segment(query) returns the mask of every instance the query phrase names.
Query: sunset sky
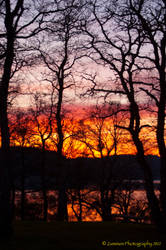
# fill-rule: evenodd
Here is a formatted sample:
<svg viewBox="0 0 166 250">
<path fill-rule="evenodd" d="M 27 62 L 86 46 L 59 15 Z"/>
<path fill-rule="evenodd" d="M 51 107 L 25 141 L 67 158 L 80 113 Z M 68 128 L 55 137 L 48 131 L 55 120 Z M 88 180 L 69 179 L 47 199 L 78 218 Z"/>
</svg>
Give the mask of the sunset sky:
<svg viewBox="0 0 166 250">
<path fill-rule="evenodd" d="M 56 109 L 58 102 L 58 97 L 60 86 L 58 79 L 58 74 L 64 77 L 62 100 L 62 123 L 64 138 L 63 153 L 68 157 L 88 156 L 89 157 L 99 157 L 116 154 L 135 154 L 136 150 L 133 144 L 131 136 L 128 131 L 120 128 L 115 131 L 115 126 L 129 126 L 129 112 L 119 112 L 115 120 L 115 116 L 109 117 L 116 105 L 120 109 L 129 109 L 129 101 L 127 96 L 124 92 L 122 81 L 117 73 L 124 69 L 123 75 L 124 80 L 129 91 L 133 88 L 129 85 L 129 76 L 132 72 L 132 77 L 134 93 L 134 98 L 140 108 L 141 126 L 146 124 L 146 128 L 142 129 L 139 135 L 144 145 L 145 154 L 158 154 L 155 131 L 156 121 L 156 104 L 145 91 L 156 94 L 158 86 L 156 69 L 153 68 L 153 47 L 150 43 L 144 42 L 139 44 L 140 35 L 137 29 L 130 27 L 127 31 L 127 19 L 124 19 L 124 23 L 119 20 L 108 15 L 108 20 L 106 17 L 109 4 L 104 1 L 105 5 L 101 6 L 101 2 L 97 1 L 98 4 L 94 9 L 89 6 L 89 10 L 81 8 L 82 13 L 73 8 L 69 12 L 69 8 L 62 12 L 52 13 L 44 17 L 43 27 L 43 31 L 38 33 L 34 38 L 27 41 L 18 38 L 20 47 L 27 47 L 27 51 L 20 51 L 19 58 L 24 57 L 28 60 L 25 65 L 21 70 L 17 71 L 11 81 L 10 88 L 9 102 L 11 101 L 12 105 L 9 109 L 9 113 L 23 112 L 30 120 L 30 126 L 34 133 L 32 137 L 33 144 L 29 139 L 27 134 L 27 141 L 24 146 L 40 146 L 41 142 L 40 133 L 44 133 L 45 139 L 49 132 L 48 122 L 49 117 L 42 118 L 50 114 L 50 104 Z M 52 119 L 53 128 L 53 132 L 50 138 L 46 141 L 47 149 L 56 150 L 57 138 L 55 119 L 55 114 Z M 42 109 L 43 115 L 37 115 L 36 120 L 29 113 L 31 109 L 35 114 L 39 100 Z M 95 106 L 99 106 L 97 117 L 93 117 L 92 112 Z M 28 32 L 39 24 L 37 21 L 21 34 Z M 134 63 L 130 68 L 133 54 L 139 52 Z M 12 144 L 19 145 L 20 139 L 16 139 L 12 139 Z M 26 16 L 22 18 L 22 22 L 26 22 L 31 17 Z M 160 38 L 160 33 L 155 36 L 157 42 Z M 111 8 L 116 11 L 116 7 L 112 2 Z M 125 56 L 125 67 L 123 64 L 123 52 Z M 13 124 L 15 118 L 11 118 L 11 124 Z M 36 14 L 33 9 L 31 15 Z M 17 137 L 13 133 L 11 138 Z M 19 95 L 14 93 L 19 91 Z M 36 141 L 34 144 L 34 137 Z"/>
</svg>

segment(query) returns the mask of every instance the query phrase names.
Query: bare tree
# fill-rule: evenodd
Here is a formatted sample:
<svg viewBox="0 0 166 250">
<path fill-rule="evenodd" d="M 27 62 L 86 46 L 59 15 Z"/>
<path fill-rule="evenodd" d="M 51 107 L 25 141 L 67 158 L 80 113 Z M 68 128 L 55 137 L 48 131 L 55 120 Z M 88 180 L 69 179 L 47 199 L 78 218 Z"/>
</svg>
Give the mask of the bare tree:
<svg viewBox="0 0 166 250">
<path fill-rule="evenodd" d="M 1 77 L 0 86 L 0 120 L 2 152 L 2 162 L 0 172 L 1 170 L 0 193 L 0 200 L 2 200 L 0 208 L 0 213 L 2 217 L 0 220 L 0 231 L 2 228 L 1 236 L 10 234 L 11 230 L 10 200 L 10 179 L 9 181 L 10 164 L 9 149 L 10 143 L 7 110 L 8 112 L 8 103 L 9 89 L 11 86 L 11 80 L 22 67 L 32 65 L 34 62 L 34 55 L 32 56 L 32 52 L 34 53 L 34 44 L 37 42 L 32 39 L 39 35 L 45 28 L 43 24 L 49 19 L 50 15 L 62 10 L 61 1 L 57 2 L 56 9 L 52 7 L 54 5 L 54 1 L 35 1 L 19 0 L 12 2 L 9 0 L 2 0 L 0 3 L 0 17 L 1 21 L 0 34 L 1 41 L 0 42 Z"/>
<path fill-rule="evenodd" d="M 139 190 L 140 184 L 139 182 L 136 182 L 130 179 L 127 180 L 120 180 L 118 188 L 115 193 L 115 200 L 114 207 L 117 211 L 119 213 L 114 215 L 117 217 L 118 219 L 118 217 L 123 218 L 124 221 L 128 222 L 129 221 L 143 222 L 146 218 L 145 216 L 148 209 L 147 201 L 145 200 L 143 194 L 141 198 L 136 196 L 136 192 L 145 192 Z"/>
<path fill-rule="evenodd" d="M 51 101 L 49 105 L 48 98 L 47 99 L 47 104 L 44 99 L 44 98 L 45 97 L 40 94 L 35 93 L 33 97 L 34 97 L 33 106 L 30 110 L 30 112 L 32 116 L 34 129 L 34 130 L 37 130 L 32 133 L 35 133 L 35 142 L 39 141 L 38 145 L 37 146 L 42 149 L 41 150 L 41 176 L 42 190 L 44 206 L 43 213 L 43 220 L 47 222 L 48 212 L 48 199 L 47 190 L 46 169 L 46 149 L 48 149 L 48 141 L 50 138 L 52 134 L 53 129 L 52 116 L 53 112 L 52 97 L 52 93 L 51 96 Z"/>
<path fill-rule="evenodd" d="M 77 23 L 80 18 L 81 14 L 82 3 L 78 1 L 62 1 L 62 6 L 63 4 L 65 10 L 54 17 L 54 19 L 48 22 L 47 27 L 47 31 L 44 45 L 40 44 L 38 49 L 40 53 L 47 70 L 43 75 L 43 79 L 48 83 L 50 83 L 52 88 L 54 91 L 54 99 L 53 103 L 54 111 L 54 118 L 56 122 L 56 142 L 58 162 L 59 174 L 58 178 L 59 194 L 59 200 L 57 220 L 67 220 L 67 205 L 66 186 L 65 182 L 66 178 L 64 158 L 63 147 L 64 139 L 65 141 L 63 122 L 63 104 L 66 100 L 65 93 L 71 89 L 74 84 L 74 80 L 72 71 L 74 67 L 76 62 L 81 56 L 81 55 L 78 49 L 78 42 L 75 40 L 78 39 Z M 48 44 L 50 44 L 51 52 L 49 48 Z M 45 46 L 46 46 L 47 45 L 47 50 Z"/>
<path fill-rule="evenodd" d="M 10 160 L 9 153 L 10 143 L 10 139 L 8 123 L 8 116 L 7 112 L 8 106 L 8 97 L 10 82 L 11 79 L 20 67 L 17 63 L 16 56 L 18 53 L 19 49 L 23 48 L 23 39 L 31 38 L 33 36 L 39 33 L 41 29 L 41 22 L 43 18 L 44 13 L 36 9 L 37 5 L 32 2 L 27 2 L 23 0 L 18 0 L 13 3 L 9 0 L 0 2 L 0 16 L 1 20 L 0 35 L 1 40 L 0 45 L 1 74 L 0 89 L 0 118 L 1 140 L 1 147 L 2 155 L 0 173 L 1 178 L 0 183 L 0 199 L 1 203 L 0 210 L 0 236 L 3 238 L 11 234 L 11 223 L 10 200 Z M 32 6 L 34 10 L 30 18 L 27 18 L 27 14 Z M 23 65 L 23 61 L 26 62 L 23 58 L 21 65 Z"/>
<path fill-rule="evenodd" d="M 143 65 L 142 69 L 152 72 L 151 68 L 154 68 L 156 72 L 153 80 L 152 78 L 151 88 L 146 88 L 146 83 L 144 80 L 141 90 L 145 92 L 152 100 L 155 104 L 157 108 L 157 117 L 156 135 L 160 156 L 161 161 L 160 174 L 161 178 L 160 195 L 160 199 L 162 211 L 166 222 L 166 160 L 166 156 L 165 133 L 165 123 L 166 93 L 166 89 L 165 74 L 166 64 L 165 60 L 166 54 L 166 19 L 165 21 L 166 13 L 166 2 L 162 0 L 160 1 L 152 1 L 144 0 L 137 4 L 133 1 L 129 1 L 129 5 L 134 17 L 138 19 L 137 29 L 140 28 L 143 30 L 146 44 L 148 45 L 150 49 L 149 53 L 140 53 L 139 58 L 147 62 L 151 66 L 149 68 Z"/>
<path fill-rule="evenodd" d="M 128 111 L 130 115 L 127 126 L 118 126 L 128 131 L 131 135 L 137 150 L 137 159 L 144 172 L 145 183 L 145 187 L 152 217 L 156 225 L 160 228 L 163 224 L 163 220 L 159 205 L 159 202 L 155 194 L 151 169 L 145 158 L 144 146 L 140 138 L 140 134 L 142 129 L 151 125 L 141 123 L 141 106 L 139 102 L 139 98 L 142 84 L 147 87 L 151 85 L 151 83 L 140 81 L 138 81 L 138 74 L 142 73 L 141 67 L 142 63 L 140 60 L 140 54 L 145 48 L 147 36 L 145 34 L 144 29 L 140 28 L 140 26 L 135 26 L 137 20 L 134 16 L 133 9 L 141 11 L 143 1 L 133 1 L 133 3 L 126 1 L 115 5 L 113 0 L 108 4 L 103 1 L 101 9 L 101 3 L 98 1 L 93 1 L 90 3 L 92 14 L 92 22 L 94 26 L 89 26 L 86 20 L 82 25 L 82 29 L 88 37 L 89 44 L 89 48 L 92 51 L 89 55 L 94 61 L 108 67 L 114 76 L 110 85 L 108 83 L 102 86 L 98 86 L 94 78 L 90 78 L 93 85 L 91 91 L 94 93 L 105 93 L 107 98 L 111 98 L 112 94 L 124 96 L 128 107 L 126 111 Z M 158 7 L 161 12 L 161 2 Z M 163 20 L 160 24 L 163 28 Z M 144 17 L 148 19 L 148 14 Z M 95 26 L 95 30 L 90 28 Z M 97 30 L 99 34 L 95 34 Z M 117 33 L 115 35 L 115 28 Z"/>
<path fill-rule="evenodd" d="M 113 174 L 113 169 L 115 166 L 116 160 L 116 156 L 118 151 L 118 147 L 121 141 L 122 143 L 122 130 L 118 129 L 118 125 L 122 124 L 122 122 L 119 118 L 118 111 L 115 115 L 115 111 L 118 107 L 111 108 L 103 105 L 99 106 L 98 105 L 90 111 L 87 119 L 81 120 L 78 127 L 78 131 L 73 134 L 73 138 L 80 141 L 81 143 L 86 145 L 88 152 L 89 150 L 89 155 L 95 158 L 100 157 L 101 168 L 99 173 L 100 179 L 96 184 L 99 189 L 100 196 L 100 200 L 97 201 L 99 206 L 100 214 L 103 220 L 104 221 L 108 221 L 112 220 L 112 215 L 111 211 L 114 200 L 114 195 L 117 184 L 114 185 L 113 182 L 114 177 Z M 111 157 L 115 157 L 112 159 Z M 112 160 L 110 164 L 111 158 Z"/>
<path fill-rule="evenodd" d="M 25 167 L 25 158 L 24 147 L 26 147 L 30 145 L 31 138 L 33 134 L 32 135 L 32 130 L 30 125 L 31 121 L 29 114 L 25 115 L 25 113 L 21 111 L 17 111 L 16 113 L 11 114 L 12 118 L 10 120 L 10 124 L 9 122 L 10 128 L 10 140 L 11 146 L 13 143 L 13 146 L 18 147 L 19 147 L 20 152 L 21 166 L 21 175 L 20 173 L 21 179 L 21 219 L 24 220 L 25 218 L 25 178 L 26 174 Z M 12 191 L 15 192 L 14 181 L 14 171 L 12 168 L 12 174 L 11 176 L 14 190 Z M 14 193 L 13 195 L 13 204 L 14 202 Z"/>
</svg>

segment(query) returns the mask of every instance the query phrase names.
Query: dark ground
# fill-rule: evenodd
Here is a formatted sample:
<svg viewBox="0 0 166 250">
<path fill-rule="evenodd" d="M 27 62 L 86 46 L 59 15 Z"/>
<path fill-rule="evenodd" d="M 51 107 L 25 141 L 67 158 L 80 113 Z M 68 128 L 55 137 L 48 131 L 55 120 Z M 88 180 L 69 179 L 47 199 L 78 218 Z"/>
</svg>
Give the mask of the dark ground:
<svg viewBox="0 0 166 250">
<path fill-rule="evenodd" d="M 156 231 L 155 227 L 152 225 L 129 224 L 125 223 L 105 222 L 86 222 L 80 223 L 76 222 L 68 223 L 53 222 L 49 223 L 41 222 L 19 222 L 19 221 L 15 223 L 15 234 L 12 240 L 0 246 L 0 250 L 50 250 L 73 249 L 87 249 L 91 250 L 96 249 L 111 249 L 109 250 L 118 249 L 161 249 L 166 249 L 166 234 L 162 234 Z"/>
</svg>

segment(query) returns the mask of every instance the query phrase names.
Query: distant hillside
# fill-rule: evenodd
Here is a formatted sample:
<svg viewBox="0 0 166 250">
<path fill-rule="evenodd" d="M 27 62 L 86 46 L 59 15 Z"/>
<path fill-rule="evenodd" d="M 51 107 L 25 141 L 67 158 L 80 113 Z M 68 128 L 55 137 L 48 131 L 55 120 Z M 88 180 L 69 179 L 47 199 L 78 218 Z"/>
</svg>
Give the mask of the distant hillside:
<svg viewBox="0 0 166 250">
<path fill-rule="evenodd" d="M 143 179 L 143 172 L 136 160 L 136 157 L 132 155 L 124 155 L 114 156 L 104 159 L 104 163 L 101 159 L 84 158 L 70 159 L 64 159 L 62 167 L 59 167 L 56 152 L 50 151 L 45 151 L 46 163 L 46 174 L 49 184 L 55 183 L 59 175 L 59 173 L 63 171 L 70 185 L 76 185 L 81 182 L 84 185 L 100 183 L 103 175 L 107 178 L 111 175 L 115 180 L 125 180 L 130 179 L 135 180 L 139 180 Z M 12 171 L 15 182 L 19 185 L 22 168 L 22 164 L 24 163 L 24 171 L 27 182 L 35 185 L 40 187 L 40 182 L 41 164 L 42 154 L 40 149 L 34 148 L 12 148 L 11 153 L 12 167 Z M 151 167 L 154 180 L 160 180 L 160 158 L 157 156 L 153 156 L 151 155 L 146 157 L 147 160 Z M 1 151 L 0 156 L 1 158 Z"/>
<path fill-rule="evenodd" d="M 105 159 L 105 167 L 101 159 L 83 158 L 79 158 L 71 160 L 72 171 L 82 178 L 86 179 L 87 178 L 95 180 L 99 182 L 101 178 L 103 169 L 106 176 L 109 176 L 111 172 L 114 179 L 120 179 L 125 180 L 123 179 L 142 180 L 144 177 L 143 170 L 137 162 L 136 157 L 132 155 L 120 155 L 118 156 L 113 156 L 108 159 Z M 155 180 L 159 180 L 160 178 L 160 158 L 157 156 L 151 156 L 151 155 L 146 157 L 147 160 L 151 167 L 154 181 Z"/>
</svg>

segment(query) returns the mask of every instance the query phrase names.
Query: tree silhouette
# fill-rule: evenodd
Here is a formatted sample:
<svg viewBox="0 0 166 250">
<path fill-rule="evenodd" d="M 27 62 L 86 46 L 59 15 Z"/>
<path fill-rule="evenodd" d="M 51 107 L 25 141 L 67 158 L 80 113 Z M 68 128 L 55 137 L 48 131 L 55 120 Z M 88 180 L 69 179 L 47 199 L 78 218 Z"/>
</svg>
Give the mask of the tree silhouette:
<svg viewBox="0 0 166 250">
<path fill-rule="evenodd" d="M 57 219 L 62 220 L 68 220 L 67 209 L 66 182 L 66 174 L 64 158 L 63 146 L 64 140 L 63 115 L 63 104 L 65 101 L 65 94 L 66 90 L 71 89 L 74 84 L 73 72 L 72 71 L 74 66 L 76 62 L 82 55 L 78 52 L 78 46 L 75 39 L 78 37 L 77 24 L 79 18 L 80 20 L 82 3 L 78 1 L 60 1 L 65 10 L 57 15 L 51 20 L 50 20 L 46 26 L 46 31 L 45 42 L 47 45 L 47 49 L 43 44 L 39 44 L 38 51 L 40 51 L 41 57 L 44 63 L 47 70 L 43 75 L 43 79 L 48 83 L 50 83 L 52 90 L 54 93 L 53 99 L 53 103 L 54 117 L 56 125 L 56 142 L 58 163 L 59 173 L 58 179 L 59 193 L 59 201 Z M 51 44 L 49 49 L 48 44 Z"/>
<path fill-rule="evenodd" d="M 41 38 L 41 31 L 45 30 L 44 24 L 50 15 L 60 11 L 64 10 L 60 3 L 55 6 L 58 8 L 52 8 L 53 2 L 43 1 L 42 2 L 38 1 L 37 2 L 24 0 L 18 0 L 13 3 L 9 0 L 2 0 L 0 3 L 0 17 L 1 21 L 0 34 L 1 41 L 0 42 L 1 77 L 0 86 L 0 120 L 1 140 L 2 162 L 0 170 L 0 191 L 0 199 L 1 203 L 0 210 L 0 237 L 4 238 L 3 236 L 11 234 L 11 221 L 12 221 L 10 209 L 10 164 L 10 139 L 8 121 L 8 99 L 11 85 L 11 81 L 21 68 L 25 66 L 30 66 L 35 63 L 34 57 L 37 57 L 34 50 L 36 41 Z"/>
<path fill-rule="evenodd" d="M 21 220 L 24 220 L 25 218 L 25 202 L 26 200 L 25 195 L 26 197 L 25 190 L 25 178 L 26 174 L 25 167 L 25 156 L 24 147 L 26 147 L 29 145 L 31 145 L 31 137 L 33 136 L 33 132 L 31 126 L 31 118 L 29 114 L 28 113 L 25 117 L 25 113 L 21 111 L 17 111 L 17 113 L 15 113 L 11 114 L 12 118 L 11 120 L 10 118 L 10 142 L 12 146 L 19 147 L 21 163 L 21 210 L 21 216 L 20 214 Z M 14 173 L 12 176 L 12 181 L 13 185 L 14 185 Z M 13 186 L 14 189 L 13 192 L 15 192 L 15 187 Z M 12 170 L 12 174 L 14 172 L 13 168 Z M 14 205 L 14 199 L 13 201 L 13 207 Z"/>
<path fill-rule="evenodd" d="M 146 65 L 140 61 L 142 52 L 145 48 L 147 37 L 146 33 L 136 18 L 134 11 L 140 12 L 145 1 L 136 2 L 138 1 L 124 1 L 122 5 L 120 3 L 115 5 L 113 0 L 108 4 L 103 4 L 102 9 L 100 1 L 92 1 L 90 5 L 92 16 L 91 21 L 88 22 L 87 20 L 82 23 L 82 30 L 89 38 L 89 57 L 96 62 L 108 67 L 114 75 L 112 79 L 112 84 L 109 85 L 108 83 L 103 86 L 98 86 L 95 77 L 91 78 L 93 86 L 91 89 L 91 93 L 105 93 L 105 98 L 111 98 L 112 94 L 124 96 L 128 106 L 126 110 L 130 115 L 127 126 L 118 126 L 119 128 L 126 129 L 131 135 L 137 150 L 137 159 L 144 172 L 145 183 L 145 187 L 153 221 L 159 228 L 163 227 L 163 220 L 159 205 L 159 202 L 155 194 L 152 175 L 150 167 L 145 158 L 145 155 L 143 143 L 140 138 L 140 134 L 142 129 L 151 125 L 141 123 L 141 108 L 138 97 L 142 90 L 141 88 L 142 84 L 148 88 L 152 84 L 144 81 L 138 81 L 138 75 L 142 76 L 142 69 L 140 65 Z M 158 27 L 163 27 L 163 13 L 157 21 L 161 23 Z M 157 5 L 160 13 L 162 8 L 162 1 L 158 1 Z M 148 20 L 149 16 L 148 13 L 144 16 L 153 27 L 153 20 Z M 97 26 L 95 30 L 93 28 L 92 23 Z M 166 116 L 162 113 L 162 119 Z M 155 67 L 150 67 L 151 71 Z M 117 32 L 115 35 L 115 27 Z M 144 89 L 143 91 L 150 93 Z M 96 35 L 96 30 L 99 31 Z M 152 3 L 152 8 L 154 8 Z M 153 52 L 155 53 L 155 48 Z"/>
<path fill-rule="evenodd" d="M 50 138 L 52 134 L 53 128 L 52 116 L 53 114 L 52 95 L 51 96 L 50 106 L 47 99 L 47 103 L 45 102 L 44 97 L 40 94 L 34 94 L 33 96 L 34 100 L 33 102 L 33 106 L 30 110 L 30 114 L 32 115 L 34 130 L 36 130 L 35 137 L 35 141 L 38 141 L 37 138 L 39 139 L 39 145 L 37 145 L 41 150 L 41 175 L 42 191 L 44 204 L 43 215 L 43 220 L 47 222 L 48 212 L 48 199 L 47 190 L 46 169 L 46 149 L 48 149 L 48 141 Z"/>
<path fill-rule="evenodd" d="M 8 96 L 10 83 L 11 79 L 18 70 L 23 66 L 26 61 L 24 57 L 18 64 L 18 57 L 17 57 L 19 49 L 23 48 L 22 41 L 25 39 L 31 38 L 37 34 L 41 31 L 40 23 L 43 19 L 44 13 L 40 11 L 36 10 L 28 20 L 27 15 L 30 7 L 36 9 L 37 5 L 35 6 L 33 2 L 28 3 L 23 0 L 18 0 L 13 4 L 10 0 L 0 1 L 0 9 L 1 27 L 0 36 L 1 40 L 0 45 L 1 74 L 0 89 L 0 118 L 1 140 L 1 149 L 2 155 L 1 162 L 2 162 L 0 170 L 0 212 L 0 236 L 3 239 L 11 234 L 11 219 L 10 192 L 10 164 L 11 166 L 9 153 L 10 151 L 10 139 L 8 121 Z"/>
<path fill-rule="evenodd" d="M 145 0 L 140 2 L 137 7 L 131 0 L 129 6 L 132 12 L 134 17 L 137 18 L 138 22 L 139 23 L 134 26 L 138 29 L 139 28 L 143 30 L 146 43 L 150 49 L 150 53 L 146 53 L 139 55 L 139 58 L 144 60 L 147 64 L 142 66 L 140 70 L 145 70 L 151 73 L 153 71 L 150 69 L 154 68 L 156 72 L 153 80 L 152 78 L 151 88 L 147 88 L 144 80 L 142 84 L 141 90 L 145 92 L 150 99 L 154 102 L 157 108 L 157 115 L 156 136 L 160 155 L 161 163 L 160 171 L 161 177 L 160 196 L 160 200 L 165 222 L 166 224 L 166 160 L 166 156 L 165 133 L 165 119 L 166 97 L 166 92 L 165 73 L 166 65 L 165 61 L 166 53 L 166 22 L 165 18 L 166 2 L 162 0 L 160 1 L 151 1 Z M 149 67 L 146 66 L 148 63 Z M 148 10 L 146 9 L 148 5 Z"/>
<path fill-rule="evenodd" d="M 117 112 L 118 106 L 114 104 L 112 108 L 104 107 L 103 105 L 94 107 L 89 113 L 89 115 L 87 111 L 87 119 L 81 120 L 79 125 L 77 129 L 78 131 L 73 134 L 73 138 L 80 141 L 87 146 L 87 151 L 89 151 L 89 156 L 93 156 L 93 158 L 99 157 L 101 162 L 101 168 L 99 173 L 100 179 L 99 183 L 97 183 L 100 195 L 100 198 L 96 203 L 95 207 L 97 207 L 97 203 L 98 201 L 98 208 L 103 221 L 108 221 L 112 220 L 112 216 L 111 212 L 112 206 L 114 202 L 114 197 L 115 191 L 117 184 L 114 185 L 113 181 L 114 177 L 113 174 L 113 170 L 116 164 L 116 158 L 120 142 L 122 142 L 122 131 L 118 130 L 118 125 L 122 124 L 122 119 L 118 117 L 118 111 L 116 114 L 115 109 Z M 114 159 L 110 162 L 111 156 L 114 156 Z"/>
</svg>

